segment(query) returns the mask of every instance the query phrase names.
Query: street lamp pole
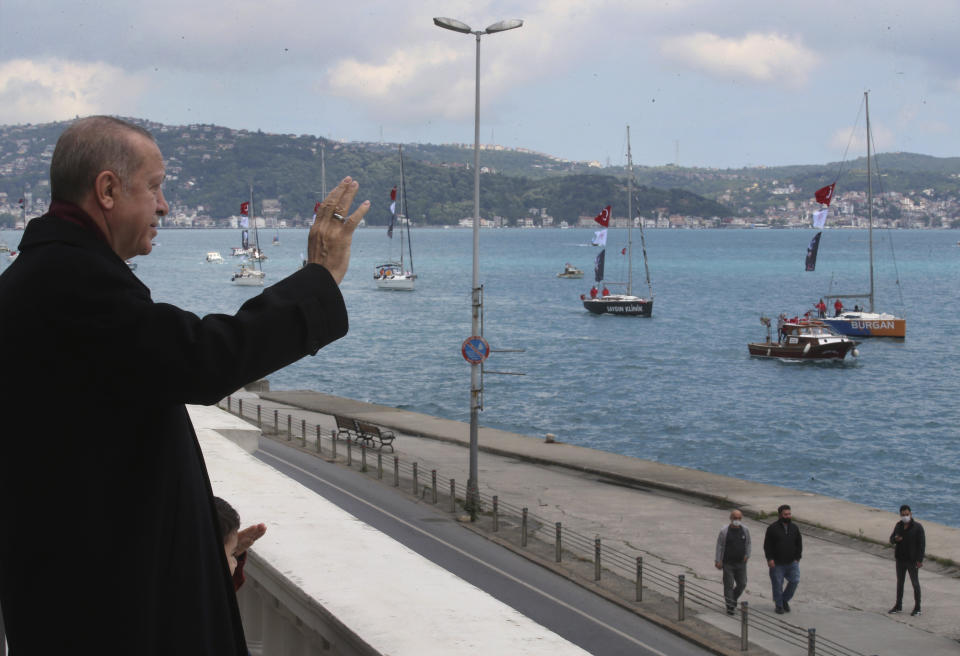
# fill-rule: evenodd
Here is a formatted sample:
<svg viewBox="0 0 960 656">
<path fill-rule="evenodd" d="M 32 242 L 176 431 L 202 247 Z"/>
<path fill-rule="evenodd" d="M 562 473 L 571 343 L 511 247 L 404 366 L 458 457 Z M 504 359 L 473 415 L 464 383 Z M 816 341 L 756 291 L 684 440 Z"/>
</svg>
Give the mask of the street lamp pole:
<svg viewBox="0 0 960 656">
<path fill-rule="evenodd" d="M 524 21 L 517 19 L 500 21 L 489 26 L 484 30 L 473 30 L 469 25 L 454 19 L 438 17 L 433 19 L 435 26 L 462 33 L 475 35 L 476 41 L 474 158 L 474 187 L 472 283 L 472 336 L 479 336 L 481 332 L 480 318 L 482 303 L 482 296 L 479 281 L 480 172 L 479 168 L 480 102 L 480 43 L 482 34 L 491 34 L 521 27 Z M 480 405 L 481 384 L 480 380 L 481 364 L 471 364 L 469 474 L 467 483 L 466 508 L 474 519 L 479 506 L 478 501 L 479 492 L 478 477 L 478 413 Z"/>
</svg>

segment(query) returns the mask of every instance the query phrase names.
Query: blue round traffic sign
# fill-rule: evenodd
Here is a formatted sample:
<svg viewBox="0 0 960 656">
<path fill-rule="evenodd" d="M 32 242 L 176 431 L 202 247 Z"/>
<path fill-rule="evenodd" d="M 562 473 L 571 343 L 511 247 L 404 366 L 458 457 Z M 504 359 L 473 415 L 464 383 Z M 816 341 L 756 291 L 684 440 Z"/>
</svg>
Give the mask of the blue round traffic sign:
<svg viewBox="0 0 960 656">
<path fill-rule="evenodd" d="M 465 360 L 473 364 L 479 364 L 485 360 L 489 355 L 490 351 L 489 345 L 482 336 L 470 336 L 462 343 L 462 354 Z"/>
</svg>

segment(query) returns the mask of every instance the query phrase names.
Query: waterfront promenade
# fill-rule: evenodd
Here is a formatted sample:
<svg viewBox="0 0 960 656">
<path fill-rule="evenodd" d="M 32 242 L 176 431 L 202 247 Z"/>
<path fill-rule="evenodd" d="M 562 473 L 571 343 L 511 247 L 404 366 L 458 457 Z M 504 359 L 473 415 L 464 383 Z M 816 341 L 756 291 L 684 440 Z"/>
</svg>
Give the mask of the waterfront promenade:
<svg viewBox="0 0 960 656">
<path fill-rule="evenodd" d="M 480 491 L 516 506 L 528 506 L 532 512 L 587 535 L 603 535 L 604 543 L 644 557 L 644 561 L 721 593 L 720 574 L 713 566 L 713 549 L 718 530 L 726 522 L 729 507 L 741 507 L 754 540 L 754 555 L 749 564 L 749 586 L 743 598 L 755 609 L 771 612 L 769 577 L 762 555 L 763 532 L 781 503 L 790 504 L 805 536 L 800 585 L 786 620 L 800 627 L 816 627 L 818 635 L 866 654 L 959 654 L 960 630 L 955 620 L 960 613 L 960 581 L 949 561 L 960 562 L 960 530 L 925 521 L 928 554 L 939 560 L 929 560 L 921 573 L 925 609 L 920 617 L 886 615 L 893 602 L 895 582 L 891 548 L 884 546 L 897 519 L 896 508 L 880 510 L 827 497 L 695 471 L 486 428 L 481 428 Z M 422 471 L 436 470 L 462 481 L 466 479 L 468 426 L 464 423 L 313 392 L 240 392 L 233 397 L 247 404 L 262 404 L 266 413 L 275 409 L 324 428 L 326 436 L 334 428 L 333 413 L 364 419 L 398 431 L 397 454 L 406 462 L 419 462 Z M 778 654 L 807 653 L 788 643 L 752 632 L 751 640 Z M 697 612 L 697 619 L 736 634 L 738 622 L 717 612 Z M 908 583 L 904 607 L 913 607 Z"/>
</svg>

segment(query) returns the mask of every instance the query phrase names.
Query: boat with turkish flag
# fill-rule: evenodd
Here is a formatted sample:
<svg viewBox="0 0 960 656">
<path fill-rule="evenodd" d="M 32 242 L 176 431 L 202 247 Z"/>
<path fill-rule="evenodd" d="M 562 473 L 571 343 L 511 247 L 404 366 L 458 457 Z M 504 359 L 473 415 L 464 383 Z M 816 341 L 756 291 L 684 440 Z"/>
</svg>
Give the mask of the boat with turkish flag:
<svg viewBox="0 0 960 656">
<path fill-rule="evenodd" d="M 653 297 L 643 231 L 643 219 L 639 220 L 640 235 L 649 297 L 644 298 L 633 295 L 632 254 L 632 228 L 634 221 L 632 209 L 632 184 L 633 172 L 629 133 L 629 126 L 627 126 L 627 156 L 629 173 L 628 182 L 628 243 L 625 254 L 628 260 L 628 276 L 625 294 L 611 294 L 604 282 L 604 275 L 606 234 L 612 214 L 611 206 L 607 205 L 594 220 L 605 229 L 601 230 L 604 249 L 597 255 L 595 262 L 595 280 L 598 285 L 603 285 L 601 290 L 594 284 L 589 293 L 580 295 L 584 308 L 594 314 L 608 314 L 628 316 L 652 317 Z"/>
<path fill-rule="evenodd" d="M 873 234 L 873 204 L 871 134 L 869 113 L 868 92 L 864 92 L 864 99 L 867 142 L 867 198 L 869 261 L 869 292 L 858 294 L 825 294 L 826 300 L 835 299 L 835 317 L 826 317 L 822 320 L 837 332 L 848 336 L 905 338 L 906 330 L 906 319 L 887 312 L 875 311 L 874 303 L 875 289 Z M 862 308 L 856 304 L 852 310 L 844 310 L 841 299 L 866 299 L 868 304 L 867 308 Z M 817 192 L 817 200 L 822 203 L 826 203 L 828 207 L 833 195 L 834 184 L 829 186 L 829 193 L 821 201 L 821 190 Z"/>
</svg>

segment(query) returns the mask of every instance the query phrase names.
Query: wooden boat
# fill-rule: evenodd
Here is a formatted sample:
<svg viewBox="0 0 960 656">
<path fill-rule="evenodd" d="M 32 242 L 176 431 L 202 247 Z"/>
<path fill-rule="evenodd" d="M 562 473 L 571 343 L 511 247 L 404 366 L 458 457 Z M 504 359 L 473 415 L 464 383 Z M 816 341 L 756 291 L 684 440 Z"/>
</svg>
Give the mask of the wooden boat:
<svg viewBox="0 0 960 656">
<path fill-rule="evenodd" d="M 589 296 L 582 293 L 580 297 L 585 309 L 594 314 L 611 314 L 629 316 L 652 317 L 653 297 L 643 231 L 643 220 L 639 222 L 643 258 L 646 274 L 649 297 L 644 298 L 633 295 L 632 254 L 632 227 L 633 223 L 632 200 L 632 185 L 633 173 L 629 126 L 627 126 L 627 156 L 629 173 L 628 182 L 628 277 L 625 294 L 609 294 L 605 285 L 602 293 L 597 293 L 597 288 L 593 286 Z M 605 250 L 598 255 L 595 276 L 597 283 L 602 283 Z"/>
<path fill-rule="evenodd" d="M 856 348 L 857 342 L 837 333 L 819 320 L 808 320 L 802 319 L 785 321 L 779 326 L 778 341 L 771 340 L 770 318 L 761 316 L 761 322 L 767 327 L 767 338 L 765 342 L 748 343 L 749 354 L 754 357 L 775 358 L 794 360 L 843 360 L 849 352 L 854 357 L 859 354 Z"/>
<path fill-rule="evenodd" d="M 905 338 L 906 326 L 906 319 L 889 313 L 874 311 L 874 274 L 872 229 L 873 219 L 872 177 L 871 162 L 872 158 L 871 147 L 872 136 L 870 126 L 868 96 L 868 92 L 864 92 L 867 141 L 867 194 L 869 249 L 869 273 L 870 285 L 869 292 L 865 294 L 825 294 L 826 299 L 859 298 L 868 299 L 868 310 L 844 311 L 834 317 L 827 317 L 822 320 L 837 332 L 844 335 L 862 337 L 882 337 Z"/>
</svg>

